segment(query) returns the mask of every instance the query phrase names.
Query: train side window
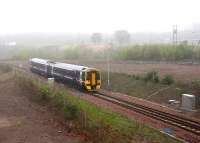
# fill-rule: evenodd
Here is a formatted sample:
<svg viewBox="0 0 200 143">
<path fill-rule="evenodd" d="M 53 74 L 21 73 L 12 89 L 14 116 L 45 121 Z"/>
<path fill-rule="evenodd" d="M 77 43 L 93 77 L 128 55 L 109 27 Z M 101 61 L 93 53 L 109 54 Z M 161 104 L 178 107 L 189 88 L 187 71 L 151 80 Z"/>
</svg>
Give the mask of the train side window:
<svg viewBox="0 0 200 143">
<path fill-rule="evenodd" d="M 96 75 L 98 77 L 96 77 L 98 81 L 100 78 L 100 74 L 97 70 Z"/>
<path fill-rule="evenodd" d="M 82 72 L 82 80 L 85 81 L 85 72 Z"/>
</svg>

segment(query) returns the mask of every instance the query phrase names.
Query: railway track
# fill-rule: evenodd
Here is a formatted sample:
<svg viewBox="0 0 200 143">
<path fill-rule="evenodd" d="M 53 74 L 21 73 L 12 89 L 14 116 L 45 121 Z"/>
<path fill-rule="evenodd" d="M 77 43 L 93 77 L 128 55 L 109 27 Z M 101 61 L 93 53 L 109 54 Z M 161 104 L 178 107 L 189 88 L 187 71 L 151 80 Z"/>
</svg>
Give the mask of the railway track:
<svg viewBox="0 0 200 143">
<path fill-rule="evenodd" d="M 144 115 L 149 117 L 166 123 L 180 128 L 192 133 L 199 136 L 200 134 L 200 123 L 196 121 L 186 118 L 170 114 L 170 113 L 163 112 L 146 106 L 134 103 L 119 99 L 115 97 L 107 95 L 98 92 L 91 94 L 94 96 L 110 102 L 129 109 L 137 112 Z"/>
</svg>

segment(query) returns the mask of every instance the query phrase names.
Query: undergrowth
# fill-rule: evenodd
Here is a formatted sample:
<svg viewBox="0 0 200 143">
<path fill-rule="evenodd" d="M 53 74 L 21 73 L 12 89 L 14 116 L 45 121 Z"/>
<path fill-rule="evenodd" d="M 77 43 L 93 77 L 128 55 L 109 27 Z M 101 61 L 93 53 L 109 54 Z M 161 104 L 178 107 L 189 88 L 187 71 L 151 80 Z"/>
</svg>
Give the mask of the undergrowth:
<svg viewBox="0 0 200 143">
<path fill-rule="evenodd" d="M 158 73 L 155 71 L 150 71 L 152 72 L 147 72 L 144 77 L 144 79 L 146 82 L 149 81 L 156 83 L 158 83 L 160 80 Z"/>
<path fill-rule="evenodd" d="M 172 75 L 167 74 L 167 76 L 166 74 L 162 80 L 162 83 L 165 84 L 169 85 L 173 83 L 174 83 L 174 79 Z"/>
<path fill-rule="evenodd" d="M 0 63 L 0 72 L 2 73 L 6 73 L 12 71 L 11 65 L 10 67 L 9 65 L 4 63 Z"/>
</svg>

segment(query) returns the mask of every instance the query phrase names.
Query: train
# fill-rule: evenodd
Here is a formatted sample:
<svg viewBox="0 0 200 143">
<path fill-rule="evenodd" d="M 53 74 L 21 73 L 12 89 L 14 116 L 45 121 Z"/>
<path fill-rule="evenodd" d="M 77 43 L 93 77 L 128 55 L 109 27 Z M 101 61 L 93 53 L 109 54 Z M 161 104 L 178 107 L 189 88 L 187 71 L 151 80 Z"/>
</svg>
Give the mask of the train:
<svg viewBox="0 0 200 143">
<path fill-rule="evenodd" d="M 57 62 L 49 60 L 37 58 L 31 58 L 30 60 L 29 58 L 30 69 L 32 72 L 37 73 L 46 77 L 51 78 L 49 77 L 56 79 L 54 80 L 68 81 L 77 85 L 81 88 L 87 91 L 96 91 L 100 89 L 101 87 L 101 75 L 99 70 L 95 68 L 92 68 L 84 66 Z"/>
</svg>

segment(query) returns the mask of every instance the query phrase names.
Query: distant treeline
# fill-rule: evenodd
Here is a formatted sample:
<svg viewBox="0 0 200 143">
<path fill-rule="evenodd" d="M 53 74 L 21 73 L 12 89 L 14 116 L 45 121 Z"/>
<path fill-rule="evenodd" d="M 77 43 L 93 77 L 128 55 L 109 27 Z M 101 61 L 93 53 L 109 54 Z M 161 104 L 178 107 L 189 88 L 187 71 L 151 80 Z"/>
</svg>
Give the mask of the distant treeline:
<svg viewBox="0 0 200 143">
<path fill-rule="evenodd" d="M 100 53 L 93 49 L 85 46 L 76 45 L 76 46 L 57 47 L 51 47 L 33 48 L 19 47 L 12 50 L 14 51 L 10 52 L 12 55 L 12 59 L 17 60 L 25 60 L 34 57 L 49 59 L 60 59 L 62 60 L 67 59 L 71 60 L 78 59 L 83 59 L 87 60 L 92 59 L 103 59 L 102 51 L 100 51 Z"/>
<path fill-rule="evenodd" d="M 106 59 L 109 55 L 110 60 L 128 60 L 149 61 L 181 61 L 185 60 L 200 61 L 200 46 L 196 46 L 184 44 L 175 45 L 165 44 L 157 44 L 151 45 L 153 44 L 149 45 L 136 45 L 124 47 L 117 47 L 113 46 L 109 48 L 100 49 L 96 50 L 93 48 L 89 48 L 86 46 L 71 46 L 59 48 L 57 47 L 48 47 L 36 49 L 34 48 L 21 48 L 14 52 L 13 53 L 13 59 L 27 59 L 31 57 L 36 57 L 52 59 L 67 59 L 72 60 L 76 59 L 81 60 L 81 59 L 88 60 L 94 60 L 92 59 L 102 60 Z"/>
<path fill-rule="evenodd" d="M 161 45 L 144 45 L 140 46 L 134 45 L 136 46 L 130 46 L 122 48 L 117 48 L 114 53 L 113 51 L 111 54 L 114 59 L 127 60 L 140 60 L 163 61 L 173 61 L 192 60 L 199 61 L 200 59 L 200 47 L 185 44 L 175 45 L 171 45 L 163 44 Z"/>
</svg>

